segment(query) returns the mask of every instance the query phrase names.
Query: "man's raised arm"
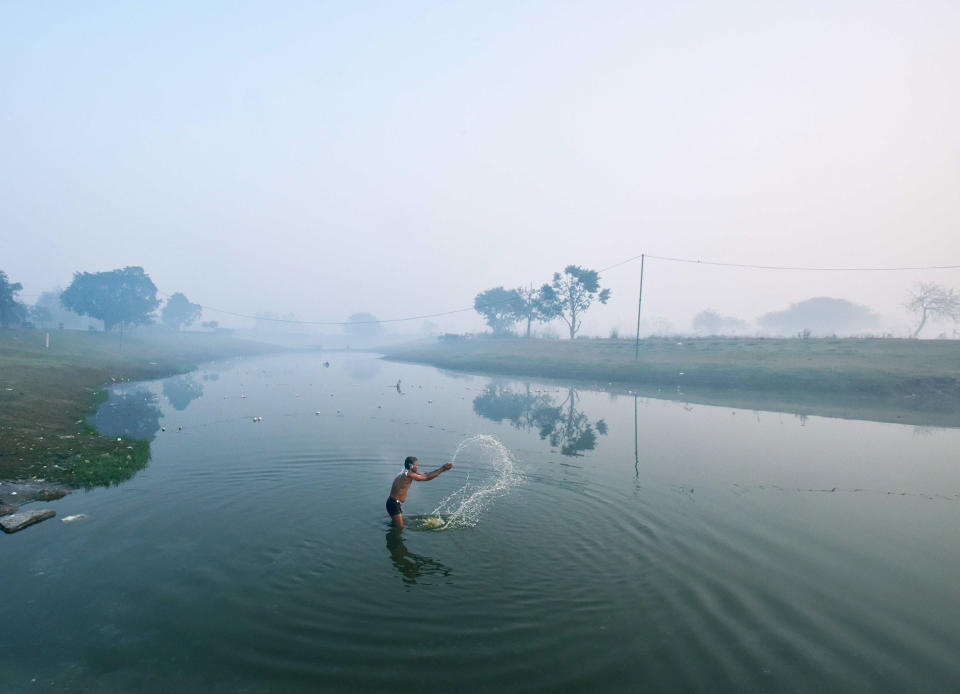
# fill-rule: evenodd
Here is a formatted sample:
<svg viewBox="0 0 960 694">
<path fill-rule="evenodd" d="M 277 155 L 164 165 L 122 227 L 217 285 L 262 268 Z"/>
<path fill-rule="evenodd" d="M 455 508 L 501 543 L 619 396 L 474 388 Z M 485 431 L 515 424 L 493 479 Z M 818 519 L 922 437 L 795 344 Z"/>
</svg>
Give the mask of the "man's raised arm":
<svg viewBox="0 0 960 694">
<path fill-rule="evenodd" d="M 411 473 L 411 478 L 418 481 L 428 481 L 433 479 L 438 476 L 443 472 L 450 470 L 453 466 L 453 462 L 448 462 L 439 468 L 426 474 L 415 473 Z"/>
</svg>

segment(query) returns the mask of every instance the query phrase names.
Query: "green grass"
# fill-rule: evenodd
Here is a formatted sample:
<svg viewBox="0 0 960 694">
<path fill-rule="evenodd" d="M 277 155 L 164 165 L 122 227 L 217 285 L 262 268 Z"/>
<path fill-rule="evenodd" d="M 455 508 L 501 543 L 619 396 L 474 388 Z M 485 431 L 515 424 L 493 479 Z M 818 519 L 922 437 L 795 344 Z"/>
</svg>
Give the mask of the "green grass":
<svg viewBox="0 0 960 694">
<path fill-rule="evenodd" d="M 150 460 L 148 441 L 101 436 L 85 421 L 107 397 L 105 388 L 115 382 L 153 379 L 190 371 L 201 362 L 233 356 L 252 355 L 276 351 L 276 347 L 215 334 L 150 332 L 124 336 L 122 342 L 118 333 L 13 329 L 0 331 L 0 479 L 41 478 L 76 488 L 115 483 L 130 477 Z M 50 348 L 45 347 L 45 333 L 50 332 Z"/>
<path fill-rule="evenodd" d="M 783 409 L 807 414 L 822 413 L 861 418 L 960 426 L 960 340 L 851 339 L 655 338 L 641 340 L 637 359 L 633 340 L 575 340 L 478 339 L 385 349 L 388 359 L 424 363 L 457 370 L 564 380 L 686 400 L 769 409 Z"/>
</svg>

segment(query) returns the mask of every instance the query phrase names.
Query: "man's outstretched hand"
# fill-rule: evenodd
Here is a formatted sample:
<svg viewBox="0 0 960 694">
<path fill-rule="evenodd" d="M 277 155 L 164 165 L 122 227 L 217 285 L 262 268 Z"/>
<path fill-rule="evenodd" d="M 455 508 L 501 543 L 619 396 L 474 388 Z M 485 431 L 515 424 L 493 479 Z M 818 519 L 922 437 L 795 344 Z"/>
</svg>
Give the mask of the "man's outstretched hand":
<svg viewBox="0 0 960 694">
<path fill-rule="evenodd" d="M 446 462 L 442 467 L 443 470 L 446 471 L 450 470 L 455 465 L 451 462 Z"/>
</svg>

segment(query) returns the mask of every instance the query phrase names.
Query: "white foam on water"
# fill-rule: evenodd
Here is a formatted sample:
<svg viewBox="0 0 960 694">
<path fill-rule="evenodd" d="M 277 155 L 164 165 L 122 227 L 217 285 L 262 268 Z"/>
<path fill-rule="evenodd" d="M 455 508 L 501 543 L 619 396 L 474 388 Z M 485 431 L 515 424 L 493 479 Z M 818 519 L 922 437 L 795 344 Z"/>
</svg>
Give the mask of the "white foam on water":
<svg viewBox="0 0 960 694">
<path fill-rule="evenodd" d="M 522 476 L 516 469 L 511 453 L 495 436 L 478 434 L 462 440 L 453 454 L 452 461 L 456 464 L 462 453 L 461 463 L 466 469 L 467 475 L 465 484 L 442 501 L 430 515 L 444 519 L 442 529 L 457 527 L 471 527 L 476 525 L 484 511 L 498 498 L 520 483 Z M 471 476 L 477 481 L 471 483 Z"/>
</svg>

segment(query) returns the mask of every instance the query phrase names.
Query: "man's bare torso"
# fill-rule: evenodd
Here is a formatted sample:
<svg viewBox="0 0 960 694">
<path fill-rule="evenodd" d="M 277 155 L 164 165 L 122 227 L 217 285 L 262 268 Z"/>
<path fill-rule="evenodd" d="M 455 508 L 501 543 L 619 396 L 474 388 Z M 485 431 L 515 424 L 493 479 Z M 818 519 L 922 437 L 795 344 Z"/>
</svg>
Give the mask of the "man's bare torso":
<svg viewBox="0 0 960 694">
<path fill-rule="evenodd" d="M 404 502 L 405 500 L 413 480 L 407 473 L 400 473 L 394 480 L 391 487 L 390 496 L 400 502 Z"/>
</svg>

